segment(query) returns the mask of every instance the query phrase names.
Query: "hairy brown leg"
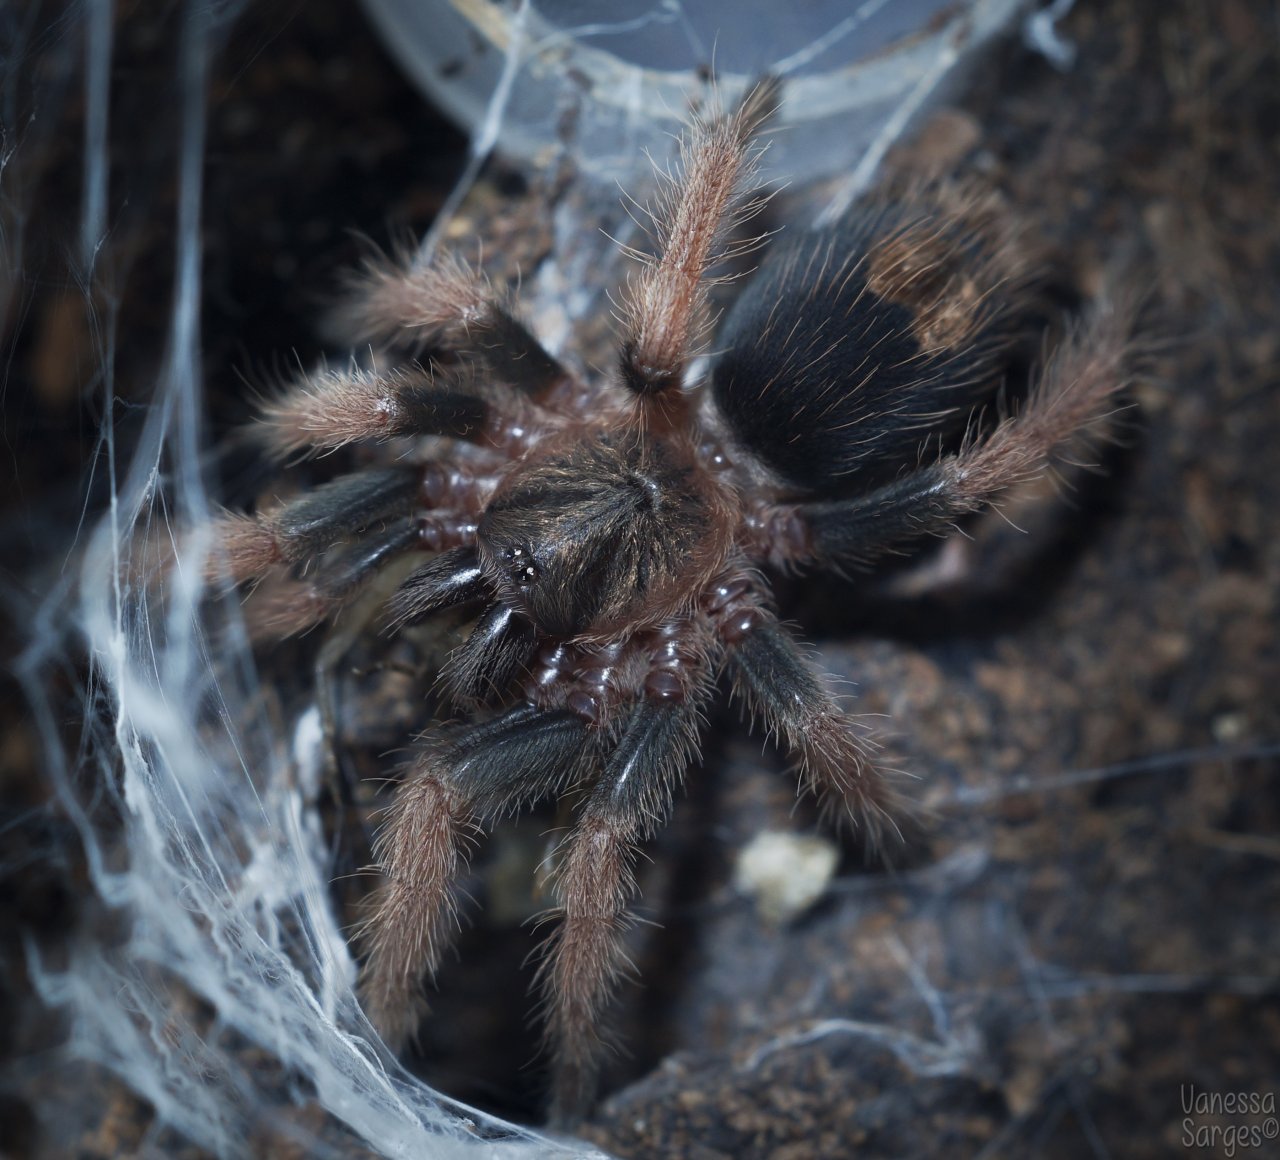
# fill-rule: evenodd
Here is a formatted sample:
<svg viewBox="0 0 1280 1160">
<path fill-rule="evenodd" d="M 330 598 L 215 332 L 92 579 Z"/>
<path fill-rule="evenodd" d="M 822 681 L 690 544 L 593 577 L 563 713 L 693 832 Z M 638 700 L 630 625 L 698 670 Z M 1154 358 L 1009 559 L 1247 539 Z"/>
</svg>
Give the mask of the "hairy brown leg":
<svg viewBox="0 0 1280 1160">
<path fill-rule="evenodd" d="M 801 782 L 836 820 L 846 819 L 865 833 L 874 846 L 888 829 L 896 829 L 895 818 L 903 816 L 908 808 L 874 758 L 877 747 L 863 723 L 842 711 L 819 672 L 803 654 L 792 634 L 760 603 L 751 572 L 743 571 L 718 583 L 704 602 L 707 614 L 724 644 L 727 666 L 734 679 L 735 694 L 744 698 L 751 712 L 797 758 Z"/>
<path fill-rule="evenodd" d="M 338 478 L 281 507 L 251 516 L 226 514 L 213 525 L 217 546 L 208 563 L 211 579 L 228 579 L 237 584 L 262 577 L 277 566 L 299 566 L 370 527 L 385 527 L 410 515 L 419 499 L 422 473 L 413 466 L 365 470 Z"/>
<path fill-rule="evenodd" d="M 465 836 L 477 825 L 468 803 L 448 773 L 428 766 L 417 768 L 397 793 L 375 848 L 386 881 L 374 898 L 374 908 L 361 934 L 367 955 L 359 989 L 367 1016 L 393 1051 L 398 1051 L 415 1032 L 427 1007 L 420 986 L 423 976 L 433 976 L 455 924 L 455 906 L 451 886 L 457 875 Z"/>
<path fill-rule="evenodd" d="M 241 583 L 292 570 L 290 580 L 277 575 L 266 596 L 250 614 L 266 635 L 283 636 L 302 631 L 337 612 L 356 591 L 397 556 L 410 551 L 445 552 L 405 581 L 418 601 L 407 605 L 403 595 L 393 601 L 393 623 L 403 623 L 481 593 L 475 585 L 451 592 L 422 608 L 424 578 L 441 565 L 452 565 L 457 550 L 474 544 L 477 517 L 497 482 L 494 475 L 442 462 L 427 465 L 374 469 L 343 476 L 280 507 L 250 515 L 225 514 L 214 525 L 217 546 L 208 563 L 210 578 Z"/>
<path fill-rule="evenodd" d="M 887 831 L 897 832 L 897 821 L 907 813 L 907 806 L 875 759 L 877 746 L 862 722 L 842 711 L 818 670 L 804 657 L 791 634 L 776 621 L 765 620 L 755 625 L 729 652 L 729 663 L 739 695 L 744 695 L 754 716 L 763 720 L 797 760 L 802 785 L 819 799 L 826 814 L 836 823 L 846 819 L 866 836 L 870 846 L 879 846 Z"/>
<path fill-rule="evenodd" d="M 483 275 L 456 256 L 447 256 L 430 265 L 420 265 L 407 256 L 369 260 L 351 281 L 345 303 L 331 315 L 331 329 L 353 346 L 368 343 L 440 348 L 478 361 L 491 376 L 535 399 L 544 395 L 569 376 L 559 362 L 550 355 Z"/>
<path fill-rule="evenodd" d="M 501 424 L 484 398 L 441 375 L 422 367 L 376 372 L 352 365 L 341 369 L 326 368 L 303 377 L 263 405 L 251 434 L 278 458 L 320 455 L 361 440 L 382 441 L 399 436 L 433 434 L 482 441 Z"/>
<path fill-rule="evenodd" d="M 709 265 L 730 255 L 718 250 L 718 243 L 732 226 L 759 208 L 759 201 L 731 212 L 752 169 L 750 143 L 763 120 L 772 112 L 778 97 L 777 81 L 767 80 L 756 85 L 736 111 L 726 117 L 697 123 L 690 140 L 682 146 L 683 177 L 655 214 L 660 252 L 629 288 L 624 305 L 624 332 L 621 361 L 623 382 L 642 399 L 679 389 L 686 364 L 707 330 L 705 273 Z"/>
<path fill-rule="evenodd" d="M 558 791 L 574 779 L 590 749 L 586 725 L 577 715 L 564 711 L 546 711 L 524 704 L 493 720 L 445 735 L 419 757 L 395 796 L 375 848 L 385 878 L 360 936 L 367 955 L 359 991 L 370 1019 L 391 1048 L 398 1049 L 416 1028 L 425 1007 L 420 982 L 434 973 L 454 926 L 453 886 L 468 837 L 482 818 Z"/>
<path fill-rule="evenodd" d="M 557 881 L 560 923 L 550 938 L 538 976 L 547 1013 L 546 1037 L 553 1059 L 551 1119 L 556 1124 L 569 1124 L 586 1112 L 594 1096 L 598 1067 L 605 1044 L 600 1028 L 617 979 L 628 967 L 624 942 L 628 922 L 626 907 L 635 891 L 632 863 L 634 845 L 650 836 L 665 820 L 684 769 L 697 758 L 700 708 L 709 694 L 712 668 L 708 633 L 702 621 L 692 619 L 661 627 L 640 644 L 648 653 L 648 670 L 642 679 L 641 700 L 633 703 L 618 742 L 580 810 L 577 823 L 557 853 Z"/>
</svg>

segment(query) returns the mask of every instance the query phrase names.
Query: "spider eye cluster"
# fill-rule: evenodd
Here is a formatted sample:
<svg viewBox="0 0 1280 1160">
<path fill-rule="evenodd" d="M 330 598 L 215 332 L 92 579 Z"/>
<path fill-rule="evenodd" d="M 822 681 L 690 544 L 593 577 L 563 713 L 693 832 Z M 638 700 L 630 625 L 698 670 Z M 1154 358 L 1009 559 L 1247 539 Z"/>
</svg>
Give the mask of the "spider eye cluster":
<svg viewBox="0 0 1280 1160">
<path fill-rule="evenodd" d="M 541 574 L 530 549 L 524 546 L 515 545 L 504 549 L 501 554 L 503 560 L 507 567 L 509 579 L 519 588 L 525 588 L 535 583 Z"/>
</svg>

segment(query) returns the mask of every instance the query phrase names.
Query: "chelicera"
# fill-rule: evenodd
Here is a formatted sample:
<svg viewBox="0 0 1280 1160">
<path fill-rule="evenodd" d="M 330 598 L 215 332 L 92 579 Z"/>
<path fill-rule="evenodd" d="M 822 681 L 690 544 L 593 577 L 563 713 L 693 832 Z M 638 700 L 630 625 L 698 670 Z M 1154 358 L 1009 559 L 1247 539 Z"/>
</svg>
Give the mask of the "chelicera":
<svg viewBox="0 0 1280 1160">
<path fill-rule="evenodd" d="M 588 377 L 551 355 L 481 275 L 456 259 L 373 263 L 359 275 L 343 317 L 351 342 L 377 352 L 372 366 L 314 372 L 264 408 L 256 430 L 279 456 L 320 454 L 355 441 L 395 441 L 386 464 L 341 477 L 277 509 L 223 521 L 224 563 L 236 583 L 285 572 L 295 584 L 281 634 L 335 616 L 393 556 L 426 554 L 388 603 L 392 624 L 421 621 L 455 605 L 475 608 L 474 626 L 440 673 L 461 722 L 423 735 L 388 811 L 377 848 L 383 880 L 363 935 L 362 997 L 371 1020 L 393 1047 L 415 1032 L 423 1013 L 422 989 L 452 936 L 454 880 L 470 833 L 489 818 L 551 796 L 573 801 L 574 821 L 554 855 L 555 922 L 539 972 L 553 1067 L 553 1117 L 570 1120 L 590 1103 L 602 1040 L 598 1024 L 622 968 L 634 849 L 660 825 L 699 750 L 701 717 L 721 675 L 794 759 L 802 785 L 874 839 L 901 806 L 864 725 L 846 712 L 772 607 L 769 576 L 780 569 L 856 570 L 938 534 L 1047 468 L 1059 446 L 1103 417 L 1124 380 L 1125 323 L 1105 309 L 1067 335 L 1012 415 L 994 413 L 1009 361 L 1044 332 L 1038 265 L 994 197 L 941 182 L 864 203 L 833 228 L 783 230 L 718 330 L 706 375 L 690 382 L 690 363 L 709 345 L 708 270 L 724 258 L 749 209 L 754 136 L 777 96 L 766 82 L 733 113 L 697 123 L 684 147 L 684 169 L 655 215 L 658 244 L 623 296 L 620 356 L 613 373 Z"/>
</svg>

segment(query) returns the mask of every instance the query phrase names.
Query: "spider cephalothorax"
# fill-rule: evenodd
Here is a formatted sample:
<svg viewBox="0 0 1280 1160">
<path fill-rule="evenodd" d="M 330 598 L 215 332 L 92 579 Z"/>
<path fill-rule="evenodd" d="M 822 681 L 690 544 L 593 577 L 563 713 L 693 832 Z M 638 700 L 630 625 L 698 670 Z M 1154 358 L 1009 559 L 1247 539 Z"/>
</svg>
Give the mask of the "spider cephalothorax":
<svg viewBox="0 0 1280 1160">
<path fill-rule="evenodd" d="M 713 571 L 723 566 L 732 537 L 732 493 L 711 478 L 687 440 L 645 438 L 640 431 L 597 432 L 517 468 L 486 506 L 477 534 L 480 555 L 510 604 L 521 608 L 541 635 L 568 638 L 587 634 L 608 639 L 646 621 L 654 623 L 682 612 Z"/>
<path fill-rule="evenodd" d="M 1043 328 L 1034 266 L 993 198 L 941 184 L 863 206 L 834 229 L 784 232 L 720 329 L 706 387 L 685 380 L 706 329 L 707 268 L 734 248 L 717 242 L 739 224 L 755 129 L 776 93 L 764 84 L 734 114 L 697 125 L 685 152 L 684 174 L 658 213 L 658 248 L 626 295 L 618 373 L 587 379 L 552 357 L 481 277 L 457 261 L 373 265 L 361 275 L 345 316 L 352 340 L 377 347 L 380 370 L 319 371 L 267 407 L 257 429 L 279 454 L 318 453 L 358 440 L 404 439 L 391 465 L 344 476 L 278 509 L 224 522 L 226 564 L 237 582 L 282 574 L 293 579 L 276 627 L 292 631 L 333 615 L 392 557 L 419 551 L 428 557 L 390 599 L 395 625 L 468 605 L 476 621 L 440 676 L 464 722 L 425 735 L 389 811 L 378 848 L 384 880 L 363 936 L 365 1009 L 390 1043 L 402 1041 L 419 1023 L 421 981 L 434 970 L 453 926 L 451 883 L 475 824 L 545 796 L 572 795 L 577 819 L 554 857 L 558 921 L 540 972 L 555 1063 L 553 1110 L 570 1117 L 590 1099 L 601 1013 L 621 966 L 633 847 L 661 823 L 684 771 L 698 755 L 701 712 L 721 673 L 795 759 L 804 785 L 873 836 L 898 805 L 860 724 L 846 714 L 771 608 L 767 569 L 813 566 L 846 571 L 935 534 L 1047 467 L 1056 448 L 1101 417 L 1123 380 L 1125 323 L 1105 311 L 1062 343 L 1014 417 L 989 417 L 1008 362 Z M 439 359 L 431 372 L 411 357 L 428 351 Z"/>
</svg>

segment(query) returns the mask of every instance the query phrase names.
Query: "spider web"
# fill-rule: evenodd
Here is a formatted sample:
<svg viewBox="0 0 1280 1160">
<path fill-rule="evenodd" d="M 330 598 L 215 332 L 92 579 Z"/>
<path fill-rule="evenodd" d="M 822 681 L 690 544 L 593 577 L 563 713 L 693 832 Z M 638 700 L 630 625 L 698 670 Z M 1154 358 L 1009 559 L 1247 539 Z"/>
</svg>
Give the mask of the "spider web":
<svg viewBox="0 0 1280 1160">
<path fill-rule="evenodd" d="M 201 191 L 209 62 L 242 5 L 190 4 L 176 64 L 182 105 L 174 151 L 179 169 L 167 356 L 136 439 L 117 429 L 112 358 L 116 317 L 96 315 L 102 423 L 93 469 L 107 495 L 106 512 L 88 511 L 56 592 L 35 614 L 35 632 L 19 664 L 46 747 L 46 775 L 83 848 L 90 888 L 128 932 L 115 946 L 82 940 L 55 963 L 29 944 L 28 969 L 38 995 L 69 1020 L 68 1059 L 103 1065 L 155 1110 L 141 1153 L 170 1154 L 177 1134 L 220 1156 L 243 1156 L 269 1140 L 297 1142 L 311 1155 L 347 1155 L 357 1139 L 382 1156 L 591 1155 L 589 1148 L 562 1145 L 444 1099 L 406 1073 L 378 1044 L 353 999 L 354 965 L 328 896 L 327 853 L 315 805 L 319 737 L 310 714 L 287 743 L 261 708 L 265 702 L 234 601 L 210 604 L 204 582 L 208 520 L 200 369 Z M 58 88 L 34 86 L 26 132 L 6 139 L 6 162 L 39 154 L 45 108 L 82 83 L 87 111 L 78 267 L 86 287 L 95 282 L 102 246 L 109 246 L 108 83 L 117 20 L 112 4 L 101 1 L 24 21 L 11 9 L 5 20 L 14 55 L 42 62 L 26 76 L 14 69 L 10 82 L 56 74 Z M 88 656 L 79 747 L 68 750 L 49 684 L 68 662 L 67 623 Z M 322 1106 L 342 1129 L 313 1130 L 289 1118 L 292 1104 L 304 1101 Z M 111 798 L 111 822 L 86 802 L 85 786 Z M 20 230 L 25 207 L 10 199 L 7 224 Z M 16 261 L 21 235 L 5 238 Z"/>
<path fill-rule="evenodd" d="M 268 1139 L 292 1140 L 313 1155 L 351 1155 L 360 1145 L 379 1156 L 599 1155 L 583 1146 L 553 1141 L 448 1100 L 411 1076 L 381 1049 L 353 999 L 354 964 L 328 895 L 328 853 L 315 804 L 321 741 L 314 711 L 284 728 L 260 684 L 235 601 L 211 601 L 203 579 L 210 543 L 196 532 L 209 517 L 200 355 L 202 178 L 210 65 L 244 2 L 183 5 L 184 32 L 174 70 L 182 94 L 177 136 L 169 143 L 180 170 L 164 366 L 140 426 L 122 428 L 113 364 L 122 301 L 112 293 L 94 295 L 95 391 L 102 415 L 81 522 L 48 595 L 28 612 L 29 634 L 18 667 L 44 746 L 44 778 L 83 851 L 87 888 L 116 921 L 121 938 L 75 942 L 55 957 L 27 942 L 27 967 L 40 999 L 66 1017 L 69 1035 L 61 1060 L 104 1066 L 155 1111 L 139 1153 L 171 1154 L 176 1134 L 219 1156 L 243 1156 Z M 7 46 L 0 202 L 8 277 L 1 288 L 7 313 L 20 300 L 26 202 L 21 168 L 50 146 L 51 109 L 78 94 L 86 108 L 78 237 L 65 240 L 83 288 L 102 287 L 117 198 L 108 153 L 111 71 L 119 25 L 111 0 L 79 4 L 8 6 L 0 16 Z M 850 198 L 957 57 L 939 40 L 935 64 L 913 96 L 881 125 L 847 194 Z M 458 188 L 460 200 L 498 134 L 512 90 L 500 88 L 477 133 L 473 166 Z M 87 675 L 79 689 L 84 729 L 69 743 L 58 686 L 87 657 Z M 522 44 L 516 40 L 504 65 L 507 76 L 520 76 Z M 294 1114 L 305 1103 L 325 1110 L 322 1128 Z M 78 1117 L 89 1126 L 102 1109 L 83 1105 Z"/>
</svg>

